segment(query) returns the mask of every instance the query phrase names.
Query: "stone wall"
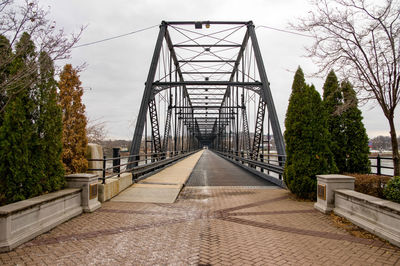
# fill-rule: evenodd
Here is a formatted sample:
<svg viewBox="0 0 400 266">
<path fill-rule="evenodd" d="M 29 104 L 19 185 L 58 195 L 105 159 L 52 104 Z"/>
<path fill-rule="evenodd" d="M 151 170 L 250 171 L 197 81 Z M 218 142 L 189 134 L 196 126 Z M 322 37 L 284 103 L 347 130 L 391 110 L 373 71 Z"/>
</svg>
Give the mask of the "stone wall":
<svg viewBox="0 0 400 266">
<path fill-rule="evenodd" d="M 37 236 L 74 217 L 82 213 L 81 198 L 81 188 L 70 188 L 56 192 L 32 198 L 27 200 L 21 201 L 0 207 L 0 252 L 9 251 L 23 243 L 32 239 Z"/>
<path fill-rule="evenodd" d="M 354 177 L 339 175 L 317 175 L 318 184 L 317 191 L 318 197 L 314 207 L 318 210 L 324 213 L 328 213 L 332 211 L 336 214 L 347 219 L 356 225 L 386 240 L 395 245 L 400 247 L 400 204 L 375 197 L 354 191 Z"/>
<path fill-rule="evenodd" d="M 335 191 L 335 204 L 334 213 L 347 219 L 358 226 L 386 240 L 395 245 L 400 247 L 400 204 L 378 198 L 351 190 L 340 189 Z"/>
</svg>

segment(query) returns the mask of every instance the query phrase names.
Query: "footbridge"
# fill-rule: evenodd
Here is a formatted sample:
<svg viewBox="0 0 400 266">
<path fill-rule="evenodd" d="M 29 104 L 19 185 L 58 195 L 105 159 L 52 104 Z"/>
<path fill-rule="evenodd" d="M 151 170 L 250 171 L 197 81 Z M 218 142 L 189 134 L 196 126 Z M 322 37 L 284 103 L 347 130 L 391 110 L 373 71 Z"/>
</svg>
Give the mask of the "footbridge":
<svg viewBox="0 0 400 266">
<path fill-rule="evenodd" d="M 221 156 L 233 163 L 227 169 L 235 164 L 279 186 L 283 186 L 282 169 L 285 159 L 285 147 L 271 91 L 254 26 L 253 21 L 163 21 L 161 24 L 146 82 L 126 167 L 126 171 L 132 171 L 137 178 L 173 162 L 200 149 L 207 149 L 204 159 L 210 161 L 208 166 L 219 167 L 216 163 Z"/>
</svg>

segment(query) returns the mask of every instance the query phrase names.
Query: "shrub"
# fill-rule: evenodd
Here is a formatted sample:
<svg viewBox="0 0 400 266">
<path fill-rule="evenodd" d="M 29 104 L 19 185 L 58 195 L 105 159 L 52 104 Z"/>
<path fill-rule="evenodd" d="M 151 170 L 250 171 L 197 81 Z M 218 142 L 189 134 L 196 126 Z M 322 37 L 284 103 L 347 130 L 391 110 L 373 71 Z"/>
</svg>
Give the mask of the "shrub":
<svg viewBox="0 0 400 266">
<path fill-rule="evenodd" d="M 375 197 L 384 198 L 384 188 L 385 186 L 391 178 L 389 176 L 385 176 L 369 174 L 347 174 L 349 173 L 345 174 L 351 176 L 355 177 L 355 191 L 373 196 Z"/>
<path fill-rule="evenodd" d="M 389 181 L 386 186 L 384 190 L 384 194 L 386 198 L 390 200 L 395 202 L 400 203 L 400 177 L 395 177 Z"/>
</svg>

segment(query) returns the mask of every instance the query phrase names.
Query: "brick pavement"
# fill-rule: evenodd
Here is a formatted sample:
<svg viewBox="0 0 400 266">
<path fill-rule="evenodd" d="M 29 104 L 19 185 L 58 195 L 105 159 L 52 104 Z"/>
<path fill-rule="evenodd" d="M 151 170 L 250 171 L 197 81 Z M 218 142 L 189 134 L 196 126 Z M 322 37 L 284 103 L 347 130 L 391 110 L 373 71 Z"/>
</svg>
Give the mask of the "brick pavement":
<svg viewBox="0 0 400 266">
<path fill-rule="evenodd" d="M 11 252 L 0 254 L 0 265 L 91 265 L 122 265 L 155 264 L 248 265 L 400 265 L 400 250 L 378 240 L 357 238 L 340 228 L 336 227 L 331 218 L 314 210 L 312 202 L 301 202 L 291 199 L 287 191 L 268 187 L 185 187 L 176 203 L 170 204 L 107 202 L 98 211 L 88 214 L 83 214 L 34 239 Z"/>
</svg>

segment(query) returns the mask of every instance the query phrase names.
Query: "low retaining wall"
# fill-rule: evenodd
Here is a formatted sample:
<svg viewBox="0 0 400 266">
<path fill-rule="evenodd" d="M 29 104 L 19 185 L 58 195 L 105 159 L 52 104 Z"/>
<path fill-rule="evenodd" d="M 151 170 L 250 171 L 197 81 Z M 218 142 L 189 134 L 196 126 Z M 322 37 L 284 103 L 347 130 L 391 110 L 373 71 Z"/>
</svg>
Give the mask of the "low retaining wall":
<svg viewBox="0 0 400 266">
<path fill-rule="evenodd" d="M 26 200 L 7 205 L 0 207 L 0 252 L 9 251 L 21 244 L 29 240 L 82 213 L 83 209 L 81 205 L 81 188 L 69 188 L 57 192 L 51 193 Z"/>
<path fill-rule="evenodd" d="M 332 211 L 336 214 L 347 219 L 356 225 L 386 240 L 395 245 L 400 247 L 400 204 L 364 194 L 354 191 L 354 177 L 342 175 L 317 175 L 318 184 L 317 185 L 317 201 L 314 205 L 314 208 L 324 213 L 329 213 Z"/>
<path fill-rule="evenodd" d="M 105 184 L 98 183 L 98 194 L 99 192 L 98 199 L 101 203 L 102 202 L 109 200 L 114 197 L 127 188 L 131 185 L 132 185 L 132 173 L 122 173 L 120 177 L 116 177 L 107 179 L 106 180 Z"/>
<path fill-rule="evenodd" d="M 334 213 L 347 219 L 358 226 L 384 239 L 397 246 L 400 246 L 400 204 L 378 198 L 351 190 L 339 189 L 335 191 L 335 204 Z"/>
</svg>

